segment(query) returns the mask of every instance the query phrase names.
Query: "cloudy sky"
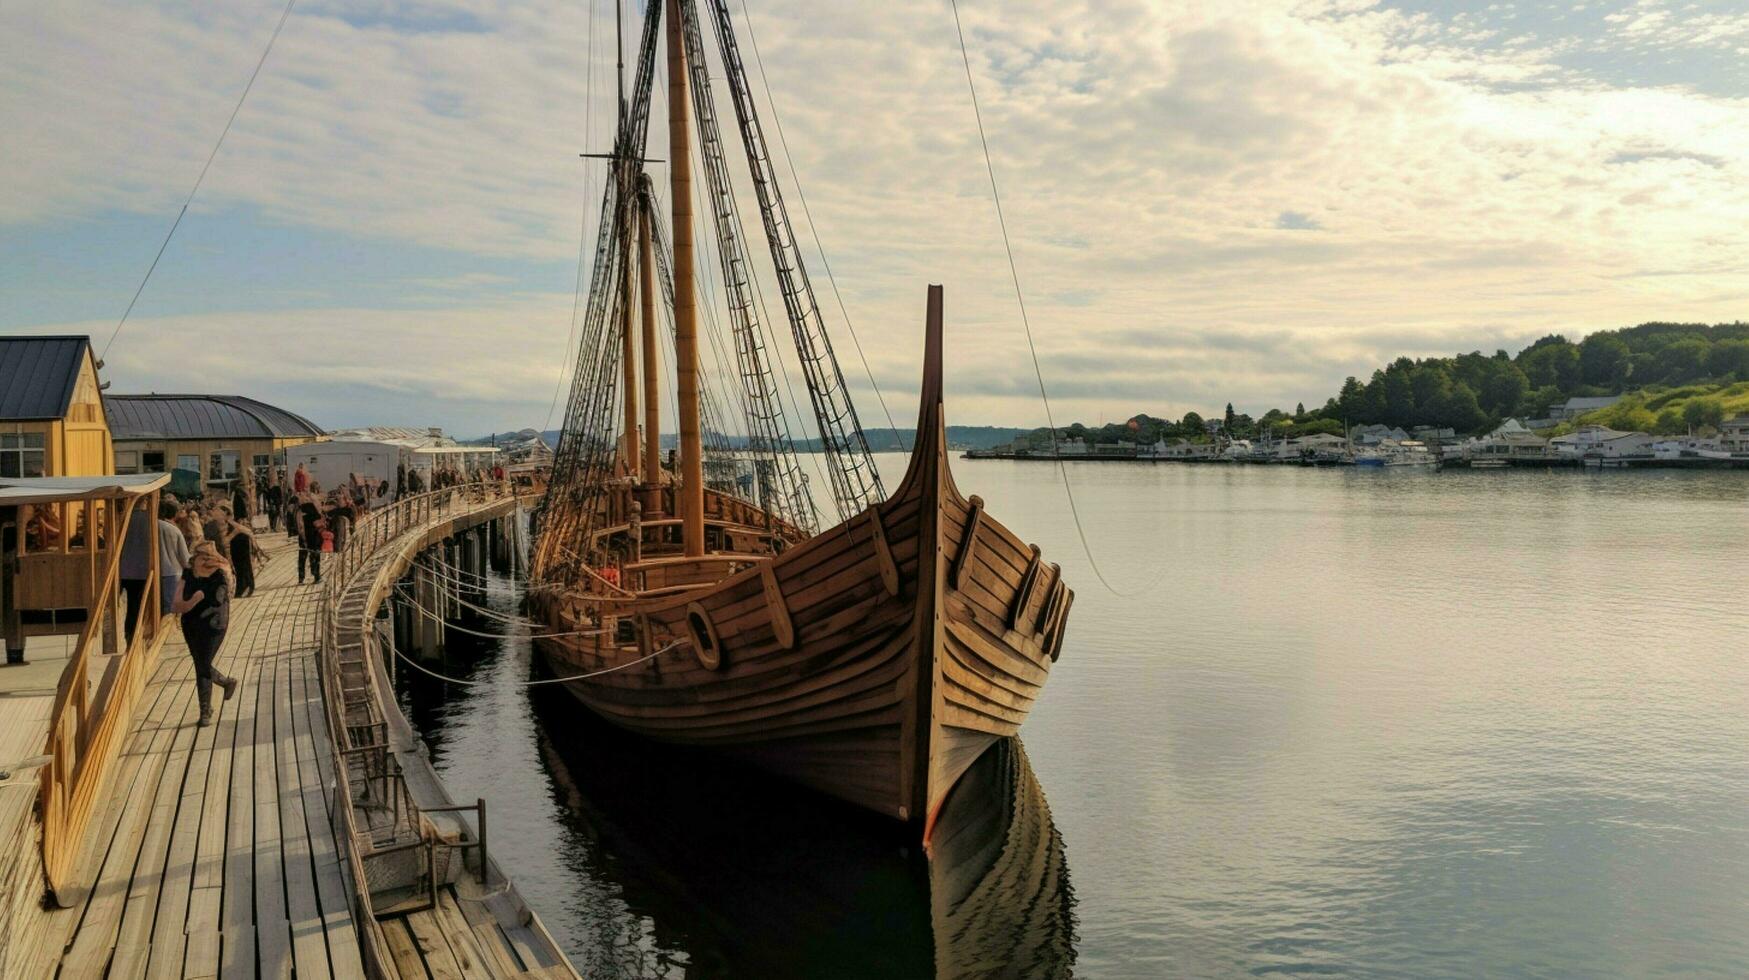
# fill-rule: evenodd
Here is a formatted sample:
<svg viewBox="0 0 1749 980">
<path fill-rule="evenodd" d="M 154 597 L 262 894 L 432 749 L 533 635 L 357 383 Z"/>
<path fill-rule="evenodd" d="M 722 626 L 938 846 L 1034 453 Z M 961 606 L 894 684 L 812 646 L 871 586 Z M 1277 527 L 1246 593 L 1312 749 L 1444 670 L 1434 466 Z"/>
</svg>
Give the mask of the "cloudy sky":
<svg viewBox="0 0 1749 980">
<path fill-rule="evenodd" d="M 1328 0 L 962 0 L 962 11 L 1023 286 L 1059 421 L 1322 402 L 1343 379 L 1391 357 L 1520 346 L 1551 330 L 1571 335 L 1653 319 L 1730 321 L 1749 310 L 1749 11 L 1741 1 L 1598 0 L 1578 3 Z M 602 172 L 576 154 L 605 149 L 612 114 L 613 4 L 607 0 L 305 0 L 297 5 L 189 214 L 106 361 L 113 391 L 186 390 L 252 393 L 327 424 L 439 424 L 467 434 L 543 423 L 566 368 L 581 233 L 591 232 Z M 1044 422 L 992 207 L 947 0 L 748 0 L 753 30 L 803 191 L 876 379 L 901 426 L 913 417 L 924 284 L 947 284 L 950 420 L 1028 426 Z M 282 9 L 280 0 L 213 3 L 14 0 L 0 16 L 0 333 L 111 332 L 219 134 Z M 816 279 L 866 424 L 885 423 L 815 258 Z"/>
</svg>

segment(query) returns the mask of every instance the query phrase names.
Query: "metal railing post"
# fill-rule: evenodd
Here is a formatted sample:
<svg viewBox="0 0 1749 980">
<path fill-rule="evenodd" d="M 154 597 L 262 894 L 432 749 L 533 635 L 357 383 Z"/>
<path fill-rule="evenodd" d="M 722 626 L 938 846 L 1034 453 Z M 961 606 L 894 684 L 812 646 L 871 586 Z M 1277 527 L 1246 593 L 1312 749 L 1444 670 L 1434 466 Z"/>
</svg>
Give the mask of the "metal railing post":
<svg viewBox="0 0 1749 980">
<path fill-rule="evenodd" d="M 487 838 L 487 817 L 486 802 L 484 798 L 477 798 L 479 843 L 480 879 L 482 887 L 489 887 L 489 860 Z"/>
</svg>

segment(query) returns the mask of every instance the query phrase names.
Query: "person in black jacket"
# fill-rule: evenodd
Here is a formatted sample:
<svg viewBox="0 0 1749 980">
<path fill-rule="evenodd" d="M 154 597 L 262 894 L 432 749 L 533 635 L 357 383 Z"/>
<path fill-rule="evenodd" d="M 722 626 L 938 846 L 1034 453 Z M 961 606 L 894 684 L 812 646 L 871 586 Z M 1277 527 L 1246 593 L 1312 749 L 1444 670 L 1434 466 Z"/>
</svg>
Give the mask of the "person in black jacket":
<svg viewBox="0 0 1749 980">
<path fill-rule="evenodd" d="M 230 601 L 233 588 L 230 562 L 222 556 L 215 541 L 203 541 L 194 549 L 189 570 L 182 577 L 182 593 L 172 610 L 180 615 L 184 638 L 194 663 L 200 713 L 197 725 L 208 726 L 212 721 L 211 692 L 214 682 L 223 688 L 225 701 L 234 697 L 238 682 L 217 669 L 213 663 L 228 628 Z"/>
<path fill-rule="evenodd" d="M 306 492 L 300 496 L 297 506 L 297 528 L 299 544 L 298 573 L 299 585 L 305 581 L 306 566 L 316 583 L 321 583 L 322 526 L 324 514 L 315 492 Z"/>
</svg>

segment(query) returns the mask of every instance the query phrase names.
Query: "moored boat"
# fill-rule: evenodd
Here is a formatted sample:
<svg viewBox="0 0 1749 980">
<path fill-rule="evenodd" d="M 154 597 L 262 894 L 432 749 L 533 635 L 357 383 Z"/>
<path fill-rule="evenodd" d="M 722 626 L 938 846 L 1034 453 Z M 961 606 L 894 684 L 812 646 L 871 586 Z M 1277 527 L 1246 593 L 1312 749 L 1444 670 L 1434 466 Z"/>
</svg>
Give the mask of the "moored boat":
<svg viewBox="0 0 1749 980">
<path fill-rule="evenodd" d="M 717 749 L 845 800 L 906 821 L 928 824 L 953 783 L 992 742 L 1017 733 L 1061 649 L 1072 593 L 1056 567 L 988 514 L 981 498 L 961 494 L 949 468 L 943 416 L 942 290 L 929 286 L 917 443 L 898 489 L 885 495 L 822 326 L 779 197 L 748 101 L 736 100 L 769 240 L 830 473 L 840 523 L 814 534 L 813 510 L 785 431 L 773 422 L 774 388 L 751 302 L 728 310 L 752 470 L 737 478 L 735 452 L 706 442 L 711 404 L 702 379 L 694 274 L 690 122 L 697 117 L 718 228 L 725 296 L 746 295 L 745 255 L 715 132 L 707 75 L 701 73 L 702 35 L 690 0 L 669 1 L 667 8 L 673 241 L 671 278 L 642 161 L 659 5 L 649 5 L 634 97 L 622 114 L 595 281 L 566 424 L 540 516 L 530 595 L 531 610 L 549 627 L 536 644 L 565 689 L 606 720 L 649 737 Z M 660 462 L 655 292 L 658 270 L 672 306 L 680 446 L 670 466 Z M 729 89 L 743 91 L 725 4 L 711 5 Z M 634 264 L 642 303 L 632 302 Z"/>
</svg>

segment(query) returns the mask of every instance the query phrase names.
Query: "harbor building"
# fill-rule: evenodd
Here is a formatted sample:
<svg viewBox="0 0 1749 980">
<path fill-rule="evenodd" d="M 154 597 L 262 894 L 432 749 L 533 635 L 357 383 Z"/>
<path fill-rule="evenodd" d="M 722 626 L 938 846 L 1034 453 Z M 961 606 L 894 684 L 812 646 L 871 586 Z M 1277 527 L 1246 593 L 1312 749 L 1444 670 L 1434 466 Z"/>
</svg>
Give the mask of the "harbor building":
<svg viewBox="0 0 1749 980">
<path fill-rule="evenodd" d="M 264 478 L 269 467 L 284 464 L 284 450 L 326 439 L 322 430 L 304 417 L 248 397 L 229 395 L 177 394 L 149 394 L 141 395 L 109 395 L 106 399 L 113 436 L 116 474 L 151 473 L 184 470 L 198 472 L 203 483 L 224 483 L 238 478 L 244 465 L 250 467 L 258 480 Z"/>
<path fill-rule="evenodd" d="M 1741 414 L 1722 422 L 1719 428 L 1718 441 L 1722 449 L 1733 454 L 1749 454 L 1749 414 Z"/>
<path fill-rule="evenodd" d="M 1610 407 L 1620 401 L 1621 395 L 1596 397 L 1571 397 L 1563 403 L 1549 405 L 1549 418 L 1558 422 L 1575 419 L 1587 413 Z"/>
<path fill-rule="evenodd" d="M 109 475 L 112 471 L 112 445 L 98 373 L 99 365 L 86 335 L 67 336 L 28 336 L 0 338 L 0 478 Z"/>
<path fill-rule="evenodd" d="M 423 485 L 430 487 L 433 473 L 441 469 L 464 473 L 491 468 L 498 460 L 499 449 L 489 446 L 463 445 L 437 427 L 424 429 L 392 426 L 373 426 L 334 431 L 326 442 L 301 446 L 287 453 L 284 461 L 288 468 L 303 464 L 311 477 L 326 486 L 337 485 L 355 475 L 372 483 L 387 481 L 392 492 L 400 492 L 400 479 L 409 472 L 418 471 Z"/>
</svg>

